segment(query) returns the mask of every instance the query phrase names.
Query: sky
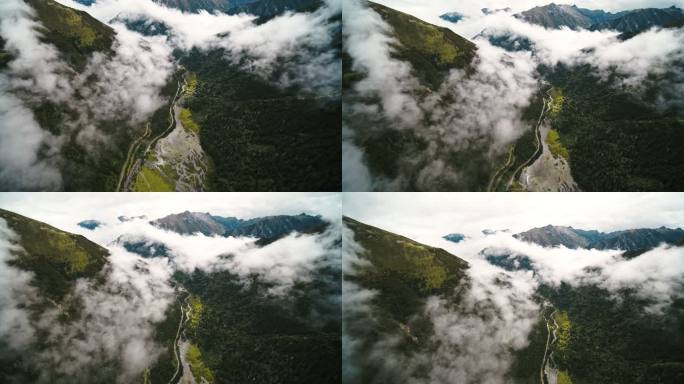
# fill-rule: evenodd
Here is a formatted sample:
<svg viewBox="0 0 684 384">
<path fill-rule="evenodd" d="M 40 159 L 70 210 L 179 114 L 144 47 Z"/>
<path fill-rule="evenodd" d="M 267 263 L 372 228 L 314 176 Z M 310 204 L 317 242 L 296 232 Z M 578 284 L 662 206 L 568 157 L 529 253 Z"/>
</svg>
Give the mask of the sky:
<svg viewBox="0 0 684 384">
<path fill-rule="evenodd" d="M 282 214 L 297 214 L 301 213 L 318 214 L 330 220 L 338 218 L 341 207 L 340 194 L 336 193 L 1 193 L 0 198 L 0 207 L 52 225 L 64 230 L 82 233 L 89 233 L 77 225 L 79 221 L 92 219 L 107 223 L 116 223 L 118 216 L 135 216 L 146 215 L 150 220 L 185 211 L 198 212 L 208 212 L 214 215 L 246 218 Z"/>
<path fill-rule="evenodd" d="M 343 195 L 343 214 L 357 220 L 421 241 L 429 241 L 452 232 L 462 233 L 469 236 L 478 235 L 484 229 L 508 229 L 514 233 L 550 224 L 569 226 L 582 229 L 608 231 L 648 227 L 684 227 L 684 193 L 583 193 L 579 194 L 561 193 L 348 193 Z"/>
</svg>

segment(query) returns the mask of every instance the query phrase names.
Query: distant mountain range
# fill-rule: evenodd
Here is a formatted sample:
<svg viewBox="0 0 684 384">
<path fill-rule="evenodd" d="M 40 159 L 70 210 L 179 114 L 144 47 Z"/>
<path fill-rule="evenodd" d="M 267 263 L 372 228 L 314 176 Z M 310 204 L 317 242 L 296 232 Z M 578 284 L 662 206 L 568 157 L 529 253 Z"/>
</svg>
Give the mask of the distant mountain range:
<svg viewBox="0 0 684 384">
<path fill-rule="evenodd" d="M 248 219 L 241 219 L 234 217 L 227 217 L 215 216 L 208 213 L 191 212 L 187 211 L 179 214 L 173 214 L 149 223 L 159 228 L 183 234 L 201 233 L 208 236 L 246 236 L 257 237 L 263 242 L 268 242 L 284 236 L 292 232 L 308 233 L 321 231 L 328 223 L 320 217 L 305 214 L 295 215 L 285 215 L 271 216 Z"/>
<path fill-rule="evenodd" d="M 679 228 L 673 229 L 663 227 L 652 229 L 644 228 L 619 231 L 605 233 L 594 230 L 582 230 L 571 227 L 547 225 L 548 226 L 532 229 L 512 236 L 524 241 L 534 243 L 546 247 L 564 246 L 573 249 L 581 248 L 588 249 L 617 249 L 631 251 L 655 247 L 662 243 L 673 243 L 684 239 L 684 230 Z"/>
<path fill-rule="evenodd" d="M 652 8 L 629 10 L 616 13 L 612 13 L 601 10 L 593 10 L 580 8 L 575 5 L 569 5 L 552 3 L 545 6 L 539 6 L 517 14 L 513 16 L 531 23 L 539 25 L 547 28 L 558 29 L 562 27 L 567 27 L 573 29 L 602 30 L 616 30 L 622 33 L 621 38 L 627 38 L 656 26 L 665 27 L 684 19 L 684 11 L 674 6 L 662 9 Z"/>
<path fill-rule="evenodd" d="M 261 23 L 287 11 L 301 12 L 306 11 L 313 11 L 323 4 L 323 0 L 154 0 L 155 2 L 172 8 L 176 8 L 183 11 L 196 13 L 201 11 L 214 12 L 222 12 L 228 14 L 233 14 L 246 13 L 258 16 Z M 96 1 L 93 0 L 75 0 L 84 4 L 89 5 Z"/>
</svg>

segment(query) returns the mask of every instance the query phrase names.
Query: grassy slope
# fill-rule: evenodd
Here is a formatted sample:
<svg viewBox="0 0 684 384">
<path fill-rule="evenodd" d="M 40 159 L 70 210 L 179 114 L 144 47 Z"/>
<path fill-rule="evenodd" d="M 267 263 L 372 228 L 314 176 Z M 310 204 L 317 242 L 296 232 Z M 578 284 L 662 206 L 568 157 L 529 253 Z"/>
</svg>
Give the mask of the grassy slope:
<svg viewBox="0 0 684 384">
<path fill-rule="evenodd" d="M 43 33 L 43 41 L 55 45 L 67 62 L 78 71 L 83 70 L 90 55 L 95 52 L 106 52 L 110 50 L 114 40 L 115 32 L 109 27 L 101 23 L 83 11 L 79 11 L 62 5 L 52 0 L 26 0 L 36 12 L 37 17 L 44 28 Z"/>
<path fill-rule="evenodd" d="M 438 27 L 406 14 L 381 5 L 368 2 L 369 6 L 392 28 L 392 35 L 398 42 L 393 48 L 393 57 L 411 64 L 413 74 L 424 87 L 423 91 L 428 92 L 437 90 L 451 69 L 462 69 L 469 73 L 473 70 L 471 64 L 477 55 L 475 44 L 445 28 Z M 396 130 L 379 116 L 356 116 L 352 124 L 357 126 L 355 140 L 357 145 L 364 149 L 367 164 L 372 173 L 394 179 L 399 173 L 399 162 L 401 158 L 413 158 L 414 154 L 424 152 L 429 144 L 410 130 Z M 469 179 L 473 179 L 472 184 L 486 185 L 489 180 L 491 164 L 478 156 L 487 151 L 487 147 L 479 143 L 472 143 L 472 150 L 455 154 L 448 161 L 457 165 Z M 346 53 L 343 57 L 343 89 L 351 89 L 356 82 L 364 78 L 364 74 L 352 70 L 351 58 Z M 378 100 L 354 100 L 360 102 L 374 103 Z M 454 189 L 452 185 L 445 185 L 440 189 Z M 415 180 L 411 180 L 409 184 L 414 184 Z M 417 187 L 407 187 L 412 190 Z"/>
<path fill-rule="evenodd" d="M 201 145 L 213 161 L 215 178 L 211 182 L 215 189 L 230 191 L 261 190 L 339 190 L 341 181 L 341 134 L 340 125 L 341 107 L 338 97 L 322 98 L 304 94 L 295 90 L 284 90 L 229 63 L 221 50 L 206 52 L 193 50 L 182 61 L 187 68 L 197 74 L 198 82 L 194 96 L 188 103 L 194 121 L 201 127 L 200 134 Z"/>
<path fill-rule="evenodd" d="M 359 266 L 353 275 L 345 275 L 345 280 L 356 283 L 365 289 L 373 290 L 377 292 L 369 304 L 371 313 L 358 318 L 354 317 L 345 317 L 349 335 L 360 344 L 358 356 L 363 356 L 364 351 L 370 351 L 376 343 L 392 338 L 398 340 L 397 348 L 408 356 L 417 351 L 428 353 L 434 348 L 429 339 L 432 334 L 432 322 L 423 310 L 427 297 L 435 295 L 443 297 L 450 305 L 456 305 L 460 300 L 460 293 L 455 288 L 463 283 L 468 284 L 465 270 L 469 267 L 466 262 L 443 250 L 424 245 L 404 237 L 361 223 L 345 216 L 344 224 L 353 231 L 355 240 L 365 251 L 358 257 L 369 262 L 369 265 Z M 360 368 L 359 378 L 360 382 L 403 382 L 406 378 L 393 376 L 394 372 L 388 372 L 377 366 L 377 362 L 370 359 L 353 357 L 355 366 Z"/>
<path fill-rule="evenodd" d="M 394 55 L 397 59 L 408 61 L 414 70 L 414 74 L 433 90 L 438 89 L 445 77 L 451 69 L 457 68 L 462 69 L 468 69 L 476 54 L 476 48 L 475 44 L 446 28 L 434 26 L 415 17 L 375 3 L 369 2 L 369 6 L 382 17 L 384 21 L 392 27 L 394 37 L 400 43 L 394 47 Z"/>
<path fill-rule="evenodd" d="M 55 300 L 61 299 L 71 287 L 76 279 L 84 277 L 93 277 L 100 271 L 107 262 L 108 251 L 82 236 L 65 232 L 41 222 L 30 219 L 12 212 L 0 209 L 0 217 L 4 219 L 12 230 L 20 236 L 18 243 L 22 246 L 25 252 L 19 252 L 13 264 L 23 269 L 31 271 L 36 275 L 33 282 L 40 289 L 42 293 Z"/>
</svg>

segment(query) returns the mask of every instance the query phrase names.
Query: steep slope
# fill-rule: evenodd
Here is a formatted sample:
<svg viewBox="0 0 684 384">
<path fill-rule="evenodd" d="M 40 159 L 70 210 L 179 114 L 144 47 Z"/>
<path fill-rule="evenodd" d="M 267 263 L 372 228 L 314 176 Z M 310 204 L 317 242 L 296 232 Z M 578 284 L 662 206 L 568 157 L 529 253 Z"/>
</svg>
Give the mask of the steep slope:
<svg viewBox="0 0 684 384">
<path fill-rule="evenodd" d="M 384 21 L 392 27 L 394 37 L 399 42 L 394 51 L 395 58 L 409 62 L 414 70 L 414 74 L 427 86 L 435 90 L 437 89 L 451 69 L 468 69 L 471 63 L 475 59 L 477 48 L 475 44 L 446 28 L 434 26 L 417 18 L 373 2 L 368 2 L 369 6 L 382 17 Z"/>
<path fill-rule="evenodd" d="M 34 273 L 35 277 L 32 282 L 45 296 L 58 301 L 72 288 L 78 278 L 93 278 L 107 263 L 109 252 L 105 249 L 82 236 L 66 232 L 46 224 L 0 208 L 0 218 L 4 219 L 9 227 L 19 236 L 18 244 L 24 249 L 16 253 L 12 264 L 17 267 Z"/>
<path fill-rule="evenodd" d="M 564 4 L 559 5 L 552 3 L 545 6 L 538 6 L 515 15 L 514 16 L 530 23 L 540 25 L 544 27 L 556 29 L 562 27 L 568 27 L 572 29 L 588 28 L 595 23 L 597 19 L 607 17 L 606 13 L 602 11 L 596 11 L 593 15 L 590 10 L 577 8 L 578 7 Z"/>
<path fill-rule="evenodd" d="M 79 72 L 84 69 L 89 56 L 95 52 L 110 52 L 114 39 L 115 32 L 109 27 L 103 24 L 85 12 L 73 9 L 51 0 L 26 0 L 36 12 L 36 18 L 45 29 L 41 30 L 43 42 L 54 45 L 60 52 L 68 63 L 72 65 Z"/>
<path fill-rule="evenodd" d="M 24 69 L 18 73 L 8 70 L 8 76 L 21 78 L 27 84 L 45 84 L 49 86 L 15 87 L 8 91 L 33 113 L 25 118 L 38 124 L 34 135 L 40 144 L 34 153 L 37 163 L 49 162 L 52 176 L 51 182 L 43 181 L 27 182 L 8 177 L 0 181 L 0 190 L 31 190 L 54 189 L 89 191 L 116 190 L 118 179 L 130 146 L 148 128 L 150 137 L 158 135 L 167 128 L 168 106 L 162 106 L 153 114 L 148 110 L 144 114 L 149 120 L 138 122 L 139 105 L 136 94 L 115 87 L 141 72 L 151 71 L 125 57 L 132 53 L 128 50 L 122 53 L 121 44 L 138 44 L 137 49 L 148 50 L 144 43 L 119 40 L 114 30 L 82 11 L 75 10 L 52 0 L 30 0 L 26 2 L 33 12 L 24 14 L 36 22 L 35 32 L 39 40 L 46 45 L 36 54 L 47 55 L 44 63 L 32 65 L 42 68 L 33 74 Z M 158 93 L 145 103 L 172 99 L 176 89 L 176 82 L 170 78 L 166 88 L 159 86 Z M 12 49 L 4 53 L 0 46 L 0 71 L 15 56 L 18 44 L 15 36 Z M 46 180 L 42 175 L 27 175 L 24 180 Z M 91 64 L 93 59 L 99 60 L 98 64 Z M 55 55 L 45 53 L 54 50 Z M 32 56 L 31 60 L 42 60 Z M 0 44 L 5 45 L 5 39 Z"/>
<path fill-rule="evenodd" d="M 151 222 L 151 224 L 163 229 L 183 234 L 201 233 L 208 236 L 218 235 L 223 236 L 241 236 L 256 237 L 262 240 L 272 241 L 295 231 L 300 233 L 319 232 L 328 224 L 319 216 L 312 216 L 303 213 L 299 215 L 285 215 L 271 216 L 248 219 L 241 219 L 233 217 L 226 217 L 214 216 L 208 213 L 186 212 L 170 215 Z"/>
<path fill-rule="evenodd" d="M 388 101 L 386 97 L 378 98 L 384 91 L 367 92 L 357 86 L 370 77 L 364 70 L 363 58 L 355 59 L 353 51 L 343 54 L 343 104 L 358 107 L 345 109 L 344 124 L 351 131 L 353 144 L 361 149 L 364 156 L 363 160 L 374 180 L 401 180 L 403 190 L 420 190 L 428 188 L 419 186 L 424 163 L 435 159 L 418 159 L 428 152 L 438 152 L 444 156 L 444 167 L 457 168 L 462 176 L 461 184 L 469 184 L 474 179 L 489 179 L 489 160 L 482 159 L 481 140 L 473 144 L 479 148 L 449 156 L 444 153 L 454 150 L 454 144 L 427 140 L 426 136 L 441 136 L 429 129 L 431 125 L 439 125 L 442 114 L 426 110 L 424 120 L 416 122 L 410 119 L 416 113 L 412 107 L 405 122 L 391 111 L 398 103 Z M 424 98 L 435 97 L 429 102 L 447 106 L 451 96 L 438 95 L 451 70 L 462 70 L 466 77 L 474 75 L 477 58 L 477 45 L 445 28 L 436 26 L 412 16 L 372 2 L 361 2 L 361 7 L 366 8 L 366 12 L 377 14 L 389 28 L 383 28 L 382 34 L 390 38 L 389 49 L 391 58 L 411 68 L 410 79 L 401 74 L 403 86 L 401 97 L 397 96 L 397 101 L 409 97 L 419 105 Z M 455 186 L 444 180 L 444 185 L 428 187 L 429 189 L 467 189 L 463 185 Z M 443 124 L 455 124 L 459 120 L 454 120 Z"/>
<path fill-rule="evenodd" d="M 438 296 L 454 304 L 460 301 L 461 288 L 468 285 L 467 269 L 468 263 L 444 250 L 424 245 L 404 237 L 362 223 L 344 216 L 344 224 L 353 234 L 353 241 L 361 248 L 355 252 L 360 261 L 353 270 L 344 274 L 345 284 L 352 284 L 360 287 L 349 291 L 350 298 L 371 296 L 366 303 L 354 303 L 364 309 L 360 313 L 348 311 L 345 315 L 345 327 L 357 350 L 358 360 L 349 361 L 360 369 L 355 374 L 357 382 L 403 382 L 407 379 L 387 370 L 377 358 L 363 358 L 372 354 L 377 346 L 386 343 L 393 345 L 400 355 L 410 356 L 414 353 L 429 351 L 436 347 L 430 342 L 430 336 L 433 332 L 433 325 L 423 309 L 429 296 Z M 352 250 L 354 246 L 346 243 L 342 246 Z"/>
<path fill-rule="evenodd" d="M 193 213 L 186 211 L 179 214 L 173 214 L 151 222 L 151 224 L 162 229 L 168 230 L 182 234 L 186 234 L 201 233 L 208 236 L 215 235 L 223 235 L 225 232 L 225 227 L 213 219 L 209 213 Z"/>
<path fill-rule="evenodd" d="M 512 236 L 524 241 L 538 244 L 545 247 L 553 247 L 562 245 L 568 248 L 603 249 L 617 249 L 631 251 L 655 247 L 663 243 L 674 243 L 684 238 L 684 229 L 671 229 L 663 227 L 652 229 L 647 228 L 618 231 L 606 233 L 593 230 L 589 231 L 569 227 L 549 225 L 541 228 L 535 228 Z"/>
<path fill-rule="evenodd" d="M 622 12 L 604 21 L 595 23 L 590 29 L 595 30 L 616 30 L 622 33 L 621 38 L 626 39 L 634 36 L 653 27 L 667 27 L 683 20 L 684 18 L 684 12 L 681 8 L 673 7 L 661 9 L 653 8 L 639 9 L 630 11 Z"/>
<path fill-rule="evenodd" d="M 622 33 L 620 38 L 627 39 L 653 27 L 665 27 L 682 20 L 684 16 L 684 11 L 674 6 L 662 9 L 650 8 L 628 10 L 616 13 L 612 13 L 601 10 L 594 10 L 579 8 L 575 5 L 558 4 L 552 3 L 545 6 L 538 6 L 526 11 L 519 13 L 513 16 L 532 24 L 540 25 L 546 28 L 557 29 L 564 27 L 568 27 L 574 30 L 580 29 L 597 30 L 615 30 Z"/>
</svg>

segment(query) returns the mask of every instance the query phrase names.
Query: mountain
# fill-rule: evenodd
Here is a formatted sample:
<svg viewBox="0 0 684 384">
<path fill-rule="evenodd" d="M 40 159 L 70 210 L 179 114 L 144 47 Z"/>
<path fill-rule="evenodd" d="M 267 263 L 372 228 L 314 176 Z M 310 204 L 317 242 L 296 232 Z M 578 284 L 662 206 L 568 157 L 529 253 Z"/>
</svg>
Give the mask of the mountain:
<svg viewBox="0 0 684 384">
<path fill-rule="evenodd" d="M 463 19 L 463 15 L 457 12 L 448 12 L 438 16 L 442 19 L 453 23 L 456 23 Z"/>
<path fill-rule="evenodd" d="M 452 233 L 444 236 L 443 237 L 444 239 L 455 243 L 458 243 L 466 239 L 468 237 L 464 235 L 459 233 Z"/>
<path fill-rule="evenodd" d="M 360 305 L 371 313 L 356 313 L 351 310 L 356 306 L 348 305 L 345 316 L 345 327 L 356 350 L 346 363 L 358 367 L 358 371 L 350 372 L 354 377 L 346 377 L 344 382 L 404 382 L 405 378 L 395 377 L 397 373 L 383 367 L 377 358 L 368 358 L 374 346 L 390 340 L 401 352 L 408 356 L 436 348 L 429 340 L 433 331 L 432 324 L 424 309 L 428 298 L 438 296 L 454 304 L 460 302 L 460 286 L 468 284 L 467 270 L 469 266 L 467 262 L 441 249 L 425 245 L 399 235 L 344 217 L 343 223 L 353 234 L 353 240 L 361 248 L 355 252 L 360 261 L 357 267 L 344 275 L 345 284 L 353 284 L 359 287 L 348 291 L 350 299 L 356 297 L 355 293 L 358 289 L 358 298 L 364 297 L 364 292 L 373 292 L 373 298 Z M 356 248 L 345 242 L 344 246 L 351 250 Z"/>
<path fill-rule="evenodd" d="M 207 11 L 211 13 L 216 12 L 220 12 L 231 14 L 248 13 L 259 17 L 259 22 L 264 22 L 287 11 L 301 12 L 308 11 L 312 11 L 322 5 L 322 0 L 155 0 L 155 2 L 170 7 L 179 9 L 186 12 L 194 12 Z"/>
<path fill-rule="evenodd" d="M 354 58 L 349 52 L 345 52 L 342 58 L 343 70 L 342 86 L 345 105 L 358 104 L 358 108 L 347 108 L 343 117 L 344 125 L 353 134 L 351 139 L 354 145 L 362 150 L 364 162 L 374 179 L 389 180 L 404 178 L 407 185 L 400 187 L 406 190 L 422 189 L 417 185 L 424 167 L 418 166 L 414 169 L 403 167 L 402 162 L 421 153 L 432 145 L 419 133 L 421 126 L 416 123 L 398 130 L 395 122 L 383 114 L 369 111 L 385 110 L 388 106 L 377 102 L 377 98 L 357 93 L 355 86 L 369 76 L 354 65 Z M 477 47 L 474 43 L 446 28 L 433 25 L 413 16 L 373 2 L 361 2 L 368 11 L 378 15 L 390 28 L 387 33 L 398 43 L 390 45 L 390 56 L 410 66 L 412 77 L 416 79 L 415 89 L 405 93 L 415 98 L 422 97 L 437 96 L 444 82 L 452 71 L 461 70 L 469 75 L 473 74 L 478 55 Z M 478 153 L 470 153 L 466 156 L 453 156 L 452 162 L 459 165 L 461 170 L 465 173 L 491 161 L 479 161 Z M 445 185 L 441 189 L 456 190 L 457 186 Z"/>
<path fill-rule="evenodd" d="M 606 13 L 602 11 L 596 11 L 596 13 L 586 9 L 582 9 L 575 6 L 565 5 L 559 5 L 552 3 L 545 6 L 538 6 L 526 11 L 513 15 L 516 17 L 530 23 L 540 25 L 546 28 L 558 29 L 561 27 L 568 27 L 572 29 L 577 29 L 581 28 L 588 29 L 599 19 L 606 17 Z"/>
<path fill-rule="evenodd" d="M 680 21 L 684 18 L 684 11 L 674 6 L 662 9 L 652 8 L 629 10 L 616 13 L 580 8 L 574 5 L 558 5 L 554 3 L 544 6 L 538 6 L 513 16 L 530 23 L 540 25 L 546 28 L 558 29 L 562 27 L 568 27 L 575 30 L 579 29 L 598 30 L 615 30 L 622 33 L 621 38 L 626 39 L 654 27 L 664 27 Z"/>
<path fill-rule="evenodd" d="M 650 8 L 621 12 L 612 17 L 602 21 L 598 21 L 590 27 L 593 30 L 616 30 L 623 33 L 619 38 L 626 39 L 636 35 L 653 27 L 667 27 L 676 25 L 677 21 L 681 23 L 684 19 L 684 10 L 673 6 L 665 9 Z"/>
<path fill-rule="evenodd" d="M 94 230 L 104 224 L 96 220 L 85 220 L 78 223 L 76 224 L 84 228 L 91 230 Z"/>
<path fill-rule="evenodd" d="M 671 229 L 663 227 L 652 229 L 635 229 L 605 233 L 593 230 L 587 231 L 569 227 L 546 225 L 548 226 L 532 229 L 512 236 L 524 241 L 538 244 L 545 247 L 555 247 L 561 245 L 573 249 L 579 248 L 590 249 L 617 249 L 629 251 L 655 247 L 662 243 L 673 243 L 684 238 L 684 229 Z"/>
<path fill-rule="evenodd" d="M 101 23 L 86 12 L 73 9 L 51 0 L 27 0 L 26 2 L 35 10 L 36 20 L 40 22 L 43 28 L 42 41 L 55 46 L 64 58 L 73 68 L 79 72 L 85 68 L 89 55 L 97 52 L 106 53 L 110 52 L 115 38 L 115 33 L 113 29 Z"/>
<path fill-rule="evenodd" d="M 78 279 L 87 279 L 94 278 L 108 262 L 107 258 L 109 253 L 106 249 L 90 241 L 83 236 L 66 232 L 46 224 L 0 208 L 0 219 L 4 220 L 10 229 L 18 235 L 16 242 L 23 250 L 14 251 L 14 258 L 11 265 L 33 273 L 32 284 L 39 288 L 42 294 L 56 301 L 60 300 L 76 283 Z"/>
<path fill-rule="evenodd" d="M 151 222 L 151 224 L 162 229 L 184 234 L 201 233 L 208 236 L 243 236 L 256 237 L 262 240 L 274 240 L 296 231 L 301 233 L 318 232 L 326 226 L 326 222 L 319 216 L 312 216 L 303 213 L 299 215 L 283 215 L 262 217 L 250 219 L 240 219 L 233 217 L 226 217 L 214 216 L 208 213 L 201 213 L 185 211 L 179 214 L 173 214 Z"/>
<path fill-rule="evenodd" d="M 410 63 L 416 76 L 421 80 L 424 85 L 432 89 L 437 89 L 451 69 L 468 69 L 471 63 L 476 57 L 477 48 L 475 44 L 453 32 L 449 29 L 432 25 L 412 16 L 373 2 L 367 2 L 368 6 L 382 17 L 384 21 L 393 28 L 393 37 L 397 39 L 399 43 L 395 48 L 393 55 L 397 59 L 403 60 Z"/>
</svg>

